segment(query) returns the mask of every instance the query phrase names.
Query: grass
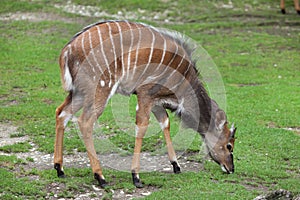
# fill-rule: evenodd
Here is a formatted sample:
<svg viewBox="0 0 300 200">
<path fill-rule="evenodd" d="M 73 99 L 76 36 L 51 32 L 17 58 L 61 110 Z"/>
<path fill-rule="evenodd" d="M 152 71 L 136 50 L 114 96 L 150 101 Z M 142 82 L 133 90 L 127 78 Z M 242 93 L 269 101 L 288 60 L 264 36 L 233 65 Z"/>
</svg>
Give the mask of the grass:
<svg viewBox="0 0 300 200">
<path fill-rule="evenodd" d="M 197 173 L 187 172 L 177 175 L 156 172 L 142 173 L 142 178 L 146 186 L 153 186 L 159 189 L 145 199 L 174 199 L 178 198 L 193 199 L 252 199 L 262 193 L 282 188 L 290 191 L 296 194 L 300 194 L 300 142 L 299 133 L 282 129 L 284 127 L 300 127 L 300 86 L 299 31 L 300 27 L 299 20 L 290 3 L 286 5 L 289 14 L 284 16 L 279 13 L 279 3 L 270 0 L 262 2 L 254 1 L 234 1 L 231 9 L 222 7 L 227 1 L 162 1 L 152 1 L 142 2 L 137 0 L 115 1 L 96 1 L 88 0 L 83 4 L 96 6 L 111 15 L 119 12 L 137 13 L 137 20 L 184 33 L 200 43 L 208 52 L 218 67 L 224 83 L 227 97 L 226 108 L 228 119 L 238 126 L 237 139 L 235 147 L 235 157 L 236 173 L 231 175 L 223 174 L 215 163 L 206 161 L 203 169 Z M 99 19 L 94 17 L 85 17 L 67 13 L 53 4 L 63 4 L 63 1 L 2 1 L 0 11 L 1 16 L 17 12 L 52 13 L 71 20 L 67 22 L 57 20 L 29 21 L 0 21 L 0 76 L 0 123 L 11 123 L 20 128 L 11 137 L 19 137 L 28 135 L 39 151 L 52 154 L 53 150 L 55 119 L 55 109 L 63 100 L 65 96 L 61 86 L 57 61 L 61 49 L 70 38 L 83 27 Z M 32 167 L 33 158 L 19 159 L 14 154 L 18 152 L 29 152 L 32 148 L 28 142 L 0 147 L 0 151 L 8 154 L 0 155 L 1 199 L 42 199 L 52 197 L 72 198 L 77 194 L 92 190 L 92 184 L 96 184 L 89 168 L 66 167 L 67 179 L 58 179 L 53 169 L 43 169 Z M 129 99 L 129 119 L 120 127 L 121 122 L 116 122 L 114 116 L 118 110 L 118 97 L 112 100 L 99 121 L 99 125 L 96 130 L 103 133 L 115 147 L 121 148 L 125 151 L 132 152 L 134 143 L 133 132 L 134 113 L 136 100 L 134 96 Z M 110 189 L 115 190 L 123 189 L 127 193 L 135 193 L 135 188 L 131 185 L 130 173 L 104 169 L 105 176 L 111 185 L 109 189 L 103 191 L 103 198 L 110 199 L 113 195 Z M 65 136 L 65 150 L 67 154 L 72 154 L 75 148 L 79 151 L 86 151 L 75 125 L 70 124 Z M 143 150 L 152 152 L 163 147 L 164 142 L 156 124 L 152 126 L 151 136 L 145 139 Z M 189 151 L 199 151 L 200 144 L 198 136 L 189 147 Z M 178 133 L 178 121 L 172 116 L 172 133 Z M 60 190 L 50 190 L 56 183 Z M 153 15 L 159 15 L 159 20 L 154 20 Z M 99 147 L 99 152 L 108 152 Z M 171 23 L 165 23 L 167 18 Z"/>
</svg>

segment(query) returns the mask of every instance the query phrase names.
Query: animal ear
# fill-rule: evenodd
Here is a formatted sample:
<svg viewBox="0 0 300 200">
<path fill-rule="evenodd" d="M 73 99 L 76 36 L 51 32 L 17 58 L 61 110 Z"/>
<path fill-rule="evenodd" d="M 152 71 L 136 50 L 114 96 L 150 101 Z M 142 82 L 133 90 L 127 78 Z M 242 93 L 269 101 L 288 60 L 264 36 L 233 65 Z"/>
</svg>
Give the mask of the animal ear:
<svg viewBox="0 0 300 200">
<path fill-rule="evenodd" d="M 233 123 L 230 129 L 230 138 L 235 138 L 235 133 L 237 128 L 235 126 L 234 128 L 234 123 Z"/>
<path fill-rule="evenodd" d="M 215 125 L 218 131 L 219 130 L 223 130 L 224 126 L 225 125 L 227 121 L 225 112 L 222 110 L 218 109 L 216 113 L 215 120 Z"/>
</svg>

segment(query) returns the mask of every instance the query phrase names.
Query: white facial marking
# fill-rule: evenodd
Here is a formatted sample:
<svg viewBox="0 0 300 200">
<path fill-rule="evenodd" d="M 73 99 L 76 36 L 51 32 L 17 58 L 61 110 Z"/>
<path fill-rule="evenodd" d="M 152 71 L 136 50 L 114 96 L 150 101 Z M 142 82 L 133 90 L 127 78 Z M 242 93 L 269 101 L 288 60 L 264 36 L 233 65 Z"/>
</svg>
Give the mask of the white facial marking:
<svg viewBox="0 0 300 200">
<path fill-rule="evenodd" d="M 222 171 L 227 173 L 227 171 L 224 165 L 221 165 L 221 167 Z"/>
</svg>

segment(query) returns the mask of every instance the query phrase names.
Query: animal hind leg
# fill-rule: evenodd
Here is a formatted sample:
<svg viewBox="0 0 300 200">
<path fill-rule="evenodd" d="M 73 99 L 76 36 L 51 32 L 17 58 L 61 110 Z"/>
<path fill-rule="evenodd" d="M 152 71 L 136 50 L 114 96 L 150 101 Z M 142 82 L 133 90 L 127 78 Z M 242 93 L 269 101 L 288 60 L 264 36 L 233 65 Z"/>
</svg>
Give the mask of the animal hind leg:
<svg viewBox="0 0 300 200">
<path fill-rule="evenodd" d="M 80 128 L 87 152 L 90 162 L 94 177 L 98 182 L 101 187 L 104 188 L 107 184 L 103 175 L 99 160 L 94 146 L 93 135 L 93 128 L 94 124 L 103 111 L 107 102 L 110 90 L 106 88 L 104 88 L 101 90 L 99 86 L 98 87 L 95 94 L 95 98 L 92 104 L 90 105 L 86 105 L 83 110 L 83 112 L 80 117 L 78 121 L 78 123 Z"/>
<path fill-rule="evenodd" d="M 174 150 L 171 139 L 170 134 L 170 123 L 168 115 L 165 109 L 161 106 L 154 106 L 152 109 L 152 111 L 159 123 L 163 131 L 167 147 L 168 152 L 168 156 L 171 163 L 172 164 L 174 173 L 176 173 L 176 174 L 181 172 L 180 170 L 180 166 L 177 160 L 175 151 Z"/>
<path fill-rule="evenodd" d="M 63 103 L 56 109 L 56 136 L 54 150 L 54 168 L 56 169 L 58 178 L 59 177 L 64 177 L 63 166 L 63 143 L 64 131 L 66 126 L 68 122 L 71 118 L 73 114 L 80 110 L 82 106 L 82 102 L 79 96 L 75 95 L 71 92 L 70 92 Z"/>
</svg>

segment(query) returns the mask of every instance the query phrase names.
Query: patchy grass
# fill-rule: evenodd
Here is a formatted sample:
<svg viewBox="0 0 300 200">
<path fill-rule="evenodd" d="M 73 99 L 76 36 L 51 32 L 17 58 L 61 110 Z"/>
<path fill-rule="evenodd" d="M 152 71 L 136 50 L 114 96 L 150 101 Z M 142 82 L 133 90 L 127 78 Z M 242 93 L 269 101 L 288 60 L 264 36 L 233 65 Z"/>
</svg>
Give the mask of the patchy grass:
<svg viewBox="0 0 300 200">
<path fill-rule="evenodd" d="M 127 0 L 122 2 L 108 1 L 101 2 L 89 0 L 83 4 L 78 1 L 72 1 L 76 4 L 94 6 L 106 12 L 105 20 L 123 14 L 151 24 L 176 30 L 184 33 L 200 43 L 209 53 L 218 67 L 223 79 L 227 95 L 227 115 L 230 122 L 234 122 L 238 127 L 237 139 L 235 147 L 235 157 L 236 173 L 231 175 L 223 174 L 215 163 L 205 161 L 204 169 L 197 172 L 187 172 L 177 175 L 156 172 L 142 173 L 142 178 L 147 188 L 153 192 L 147 199 L 166 199 L 178 197 L 189 199 L 199 198 L 206 199 L 251 199 L 264 192 L 283 188 L 296 194 L 300 193 L 300 147 L 299 134 L 282 128 L 300 126 L 300 84 L 300 61 L 299 56 L 300 30 L 299 17 L 295 14 L 290 2 L 286 6 L 290 14 L 284 16 L 279 13 L 279 3 L 270 0 L 262 2 L 254 1 L 233 2 L 225 1 L 149 1 Z M 55 118 L 55 109 L 63 100 L 66 94 L 62 92 L 57 61 L 61 49 L 70 38 L 83 27 L 100 19 L 94 15 L 89 17 L 67 12 L 54 4 L 65 5 L 64 1 L 45 2 L 41 1 L 2 1 L 0 11 L 0 17 L 15 12 L 51 13 L 73 20 L 61 21 L 56 18 L 42 21 L 1 21 L 0 54 L 0 123 L 11 123 L 20 129 L 10 137 L 21 137 L 27 134 L 40 152 L 53 153 Z M 33 168 L 34 158 L 28 157 L 25 161 L 17 158 L 14 154 L 28 151 L 33 147 L 27 142 L 0 147 L 1 153 L 10 153 L 10 156 L 0 155 L 0 173 L 2 185 L 1 199 L 25 199 L 70 198 L 89 192 L 89 196 L 109 199 L 113 197 L 112 191 L 123 191 L 127 194 L 139 193 L 131 184 L 131 177 L 129 173 L 113 170 L 103 169 L 110 186 L 107 190 L 95 191 L 92 185 L 96 185 L 89 168 L 76 168 L 66 166 L 67 179 L 58 179 L 53 169 Z M 95 134 L 111 141 L 114 146 L 129 152 L 133 152 L 134 138 L 134 116 L 136 97 L 127 98 L 129 106 L 129 119 L 122 127 L 114 115 L 117 110 L 117 99 L 112 99 L 99 121 Z M 70 123 L 65 135 L 65 154 L 72 154 L 74 149 L 86 151 L 75 123 Z M 154 124 L 144 142 L 143 151 L 153 151 L 164 147 L 164 139 Z M 198 135 L 189 147 L 189 151 L 199 151 L 201 143 Z M 172 133 L 178 133 L 178 121 L 171 115 Z M 105 150 L 98 148 L 99 152 L 108 152 L 112 146 L 107 145 Z"/>
</svg>

